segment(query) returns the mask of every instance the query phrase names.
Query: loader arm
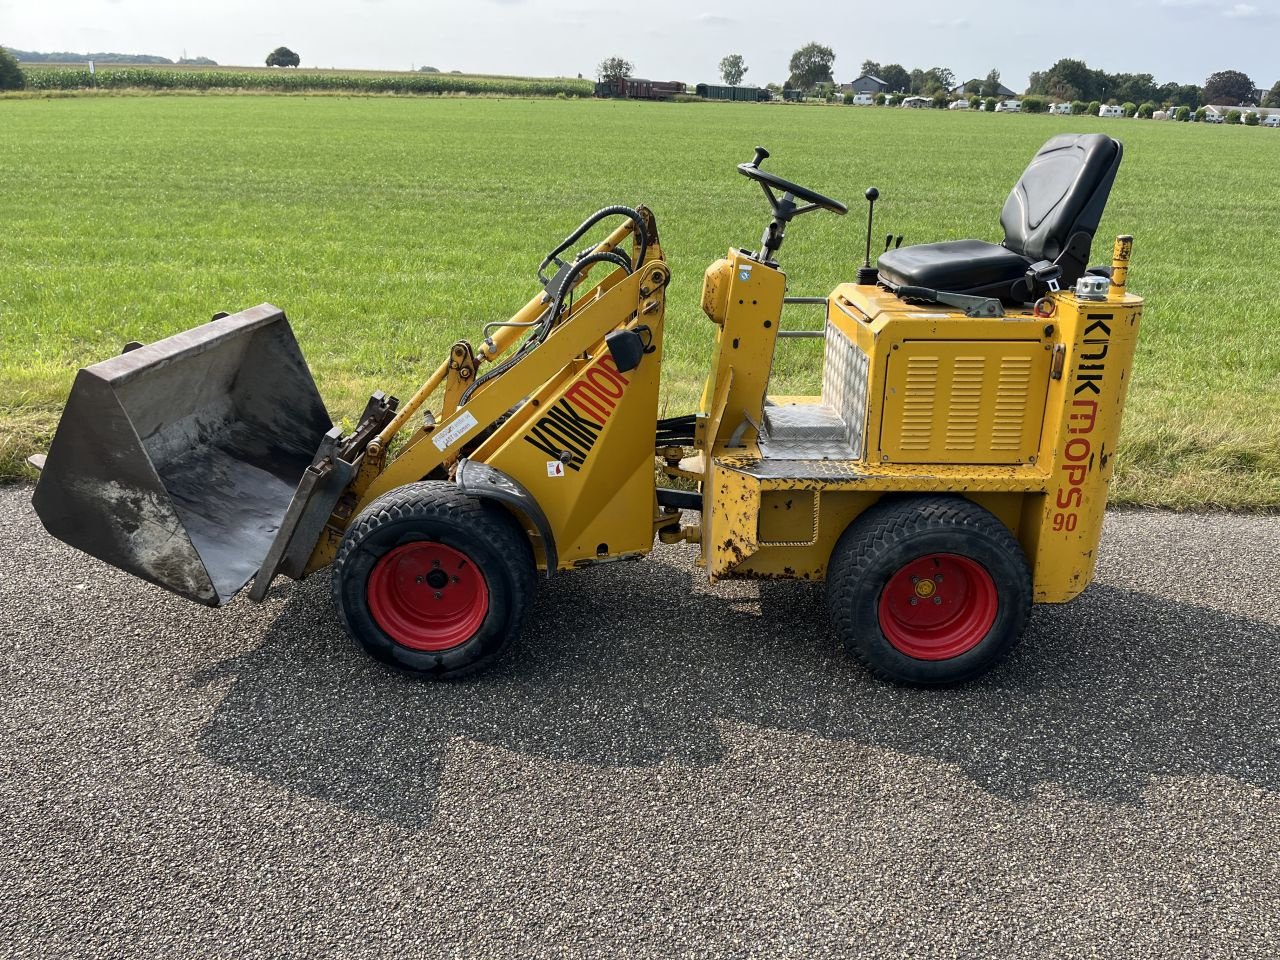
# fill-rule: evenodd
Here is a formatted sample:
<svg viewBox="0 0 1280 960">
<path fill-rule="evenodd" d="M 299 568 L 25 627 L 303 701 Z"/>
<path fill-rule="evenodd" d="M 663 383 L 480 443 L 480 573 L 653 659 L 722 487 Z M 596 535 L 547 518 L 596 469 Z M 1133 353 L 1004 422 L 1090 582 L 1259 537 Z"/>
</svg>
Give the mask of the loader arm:
<svg viewBox="0 0 1280 960">
<path fill-rule="evenodd" d="M 572 282 L 574 298 L 540 339 L 535 339 L 536 325 L 553 305 L 553 289 L 538 294 L 473 350 L 465 340 L 456 343 L 447 357 L 359 456 L 356 473 L 321 532 L 304 572 L 311 572 L 332 562 L 350 520 L 378 497 L 401 486 L 432 476 L 451 475 L 462 453 L 490 435 L 500 418 L 506 436 L 539 417 L 542 394 L 569 381 L 583 358 L 607 354 L 606 336 L 615 331 L 660 322 L 665 308 L 665 288 L 671 274 L 663 262 L 652 213 L 640 207 L 646 222 L 647 245 L 637 242 L 636 225 L 628 220 L 578 258 L 582 260 L 617 251 L 632 239 L 631 271 L 604 258 L 591 263 Z M 394 457 L 387 455 L 393 442 L 420 410 L 420 422 Z M 429 409 L 429 401 L 444 385 L 438 413 Z"/>
</svg>

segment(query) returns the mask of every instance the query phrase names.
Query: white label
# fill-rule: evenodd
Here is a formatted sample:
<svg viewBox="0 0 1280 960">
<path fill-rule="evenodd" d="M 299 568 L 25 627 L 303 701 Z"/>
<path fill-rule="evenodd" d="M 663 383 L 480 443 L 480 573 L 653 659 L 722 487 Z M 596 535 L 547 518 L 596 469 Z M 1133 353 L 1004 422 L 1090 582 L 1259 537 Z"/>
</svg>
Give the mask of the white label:
<svg viewBox="0 0 1280 960">
<path fill-rule="evenodd" d="M 550 477 L 564 477 L 564 465 L 558 460 L 547 461 L 547 475 Z"/>
<path fill-rule="evenodd" d="M 433 442 L 439 451 L 443 452 L 450 447 L 477 426 L 477 421 L 470 411 L 465 411 L 433 438 Z"/>
</svg>

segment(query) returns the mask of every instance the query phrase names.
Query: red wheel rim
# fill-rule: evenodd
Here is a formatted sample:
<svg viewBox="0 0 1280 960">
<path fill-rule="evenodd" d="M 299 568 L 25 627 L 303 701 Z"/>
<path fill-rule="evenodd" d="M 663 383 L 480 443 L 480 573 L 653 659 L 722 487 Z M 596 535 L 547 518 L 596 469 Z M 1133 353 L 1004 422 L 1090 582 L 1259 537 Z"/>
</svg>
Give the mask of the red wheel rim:
<svg viewBox="0 0 1280 960">
<path fill-rule="evenodd" d="M 882 591 L 879 603 L 879 622 L 883 633 L 895 649 L 912 658 L 924 660 L 944 660 L 958 656 L 973 648 L 988 634 L 998 614 L 998 594 L 992 577 L 982 565 L 968 557 L 942 553 L 923 556 L 905 565 L 894 574 Z"/>
<path fill-rule="evenodd" d="M 442 651 L 461 645 L 470 639 L 483 622 L 489 608 L 489 590 L 483 574 L 467 555 L 451 547 L 435 542 L 421 541 L 397 547 L 379 559 L 369 575 L 367 594 L 370 611 L 377 625 L 399 644 L 415 650 Z"/>
</svg>

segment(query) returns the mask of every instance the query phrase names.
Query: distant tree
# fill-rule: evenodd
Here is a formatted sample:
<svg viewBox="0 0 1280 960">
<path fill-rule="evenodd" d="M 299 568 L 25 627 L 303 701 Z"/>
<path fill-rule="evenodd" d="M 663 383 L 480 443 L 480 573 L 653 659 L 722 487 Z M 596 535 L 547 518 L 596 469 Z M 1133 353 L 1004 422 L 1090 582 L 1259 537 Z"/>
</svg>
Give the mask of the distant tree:
<svg viewBox="0 0 1280 960">
<path fill-rule="evenodd" d="M 201 66 L 217 66 L 217 62 L 210 58 L 201 56 L 191 58 L 181 58 L 176 62 L 180 65 Z"/>
<path fill-rule="evenodd" d="M 440 73 L 439 69 L 435 67 L 431 66 L 423 66 L 418 68 L 418 72 L 429 73 Z"/>
<path fill-rule="evenodd" d="M 1156 109 L 1156 105 L 1152 101 L 1148 101 L 1138 106 L 1137 117 L 1144 119 L 1151 119 Z"/>
<path fill-rule="evenodd" d="M 1207 109 L 1203 106 L 1196 109 L 1193 114 L 1195 122 L 1204 122 L 1207 116 Z"/>
<path fill-rule="evenodd" d="M 814 42 L 799 49 L 793 53 L 789 65 L 791 83 L 796 87 L 805 90 L 811 90 L 820 82 L 833 82 L 833 69 L 836 53 L 830 48 Z"/>
<path fill-rule="evenodd" d="M 885 94 L 882 92 L 876 94 L 874 98 L 874 104 L 877 106 L 884 106 L 888 99 Z"/>
<path fill-rule="evenodd" d="M 968 102 L 971 109 L 978 110 L 981 103 L 981 97 L 975 94 L 970 97 Z"/>
<path fill-rule="evenodd" d="M 596 73 L 597 79 L 602 82 L 610 82 L 624 80 L 632 75 L 634 68 L 633 64 L 622 57 L 614 56 L 602 60 L 597 67 Z"/>
<path fill-rule="evenodd" d="M 1128 101 L 1139 103 L 1149 100 L 1154 101 L 1158 95 L 1158 88 L 1151 74 L 1119 74 L 1114 76 L 1110 94 L 1123 102 Z"/>
<path fill-rule="evenodd" d="M 887 98 L 887 104 L 892 107 L 900 106 L 905 98 L 905 94 L 901 93 L 894 93 Z"/>
<path fill-rule="evenodd" d="M 998 69 L 992 69 L 988 74 L 984 81 L 980 84 L 979 95 L 985 97 L 994 97 L 999 95 L 999 89 L 1001 85 L 1001 75 Z"/>
<path fill-rule="evenodd" d="M 874 75 L 886 83 L 888 92 L 902 92 L 909 89 L 910 81 L 910 76 L 904 67 L 898 64 L 887 64 L 882 67 L 879 73 Z"/>
<path fill-rule="evenodd" d="M 298 67 L 300 64 L 300 58 L 298 54 L 286 47 L 282 46 L 272 51 L 266 58 L 266 65 L 270 67 Z"/>
<path fill-rule="evenodd" d="M 1136 113 L 1138 108 L 1136 104 L 1130 101 L 1122 103 L 1122 107 L 1123 113 L 1126 118 L 1132 118 Z"/>
<path fill-rule="evenodd" d="M 1193 109 L 1201 104 L 1201 88 L 1193 84 L 1179 84 L 1171 82 L 1159 86 L 1157 100 L 1169 106 L 1187 105 Z"/>
<path fill-rule="evenodd" d="M 1021 100 L 1021 110 L 1028 113 L 1041 113 L 1045 112 L 1046 106 L 1046 102 L 1042 97 L 1028 96 Z"/>
<path fill-rule="evenodd" d="M 910 70 L 908 88 L 906 92 L 917 95 L 923 92 L 926 81 L 926 75 L 924 70 L 917 68 Z"/>
<path fill-rule="evenodd" d="M 1072 107 L 1072 115 L 1082 115 L 1088 112 L 1088 104 L 1081 100 L 1074 100 L 1071 105 Z"/>
<path fill-rule="evenodd" d="M 720 75 L 725 84 L 731 86 L 738 86 L 749 69 L 746 65 L 743 56 L 739 54 L 731 54 L 722 58 L 719 65 Z"/>
<path fill-rule="evenodd" d="M 1174 120 L 1181 122 L 1187 122 L 1190 118 L 1191 111 L 1190 107 L 1183 105 L 1176 108 L 1174 115 Z"/>
<path fill-rule="evenodd" d="M 1227 112 L 1225 122 L 1230 125 L 1237 125 L 1241 123 L 1242 115 L 1241 111 L 1233 109 Z"/>
<path fill-rule="evenodd" d="M 958 84 L 953 71 L 945 67 L 934 67 L 926 71 L 927 90 L 936 87 L 948 92 Z"/>
<path fill-rule="evenodd" d="M 1252 100 L 1255 88 L 1252 80 L 1246 75 L 1238 71 L 1229 70 L 1212 73 L 1204 85 L 1203 95 L 1205 104 L 1238 105 Z"/>
<path fill-rule="evenodd" d="M 982 81 L 975 78 L 966 82 L 964 86 L 964 93 L 970 95 L 980 95 L 982 86 Z"/>
<path fill-rule="evenodd" d="M 1277 81 L 1268 92 L 1265 96 L 1262 106 L 1273 107 L 1280 107 L 1280 81 Z"/>
<path fill-rule="evenodd" d="M 1086 111 L 1089 115 L 1098 116 L 1102 105 L 1100 101 L 1095 99 L 1089 103 Z"/>
<path fill-rule="evenodd" d="M 939 89 L 934 92 L 931 100 L 933 108 L 944 109 L 948 107 L 949 99 L 946 90 Z"/>
<path fill-rule="evenodd" d="M 14 56 L 6 48 L 0 47 L 0 90 L 21 89 L 25 86 L 25 76 Z"/>
<path fill-rule="evenodd" d="M 986 112 L 994 112 L 997 102 L 996 98 L 993 96 L 989 96 L 984 100 L 984 105 Z"/>
<path fill-rule="evenodd" d="M 1255 111 L 1247 111 L 1243 117 L 1243 123 L 1247 126 L 1258 126 L 1260 122 L 1259 114 Z"/>
<path fill-rule="evenodd" d="M 885 79 L 882 75 L 882 68 L 880 64 L 874 61 L 868 60 L 863 60 L 860 70 L 860 75 L 877 77 L 881 79 Z"/>
<path fill-rule="evenodd" d="M 1060 100 L 1069 101 L 1073 101 L 1079 98 L 1080 94 L 1079 89 L 1069 83 L 1055 82 L 1048 91 L 1047 95 Z"/>
</svg>

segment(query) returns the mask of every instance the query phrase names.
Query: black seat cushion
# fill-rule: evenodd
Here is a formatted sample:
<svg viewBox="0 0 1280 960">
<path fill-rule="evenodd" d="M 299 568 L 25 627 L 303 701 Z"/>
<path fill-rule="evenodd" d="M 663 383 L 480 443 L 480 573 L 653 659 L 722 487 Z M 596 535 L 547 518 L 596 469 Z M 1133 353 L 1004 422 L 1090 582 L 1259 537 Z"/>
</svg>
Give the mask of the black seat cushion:
<svg viewBox="0 0 1280 960">
<path fill-rule="evenodd" d="M 1001 246 L 976 239 L 917 245 L 886 251 L 878 260 L 879 276 L 892 287 L 916 286 L 956 293 L 997 297 L 1012 305 L 1031 298 L 1031 285 L 1023 282 L 1029 264 L 1050 259 L 1062 268 L 1061 283 L 1069 287 L 1086 269 L 1089 250 L 1122 156 L 1121 143 L 1101 134 L 1064 134 L 1053 137 L 1037 152 L 1005 203 L 1000 220 L 1006 236 Z"/>
<path fill-rule="evenodd" d="M 979 240 L 963 240 L 908 246 L 886 252 L 879 258 L 878 266 L 880 278 L 894 286 L 911 285 L 958 293 L 986 294 L 1003 297 L 1013 284 L 1025 277 L 1030 261 L 1005 247 Z"/>
</svg>

